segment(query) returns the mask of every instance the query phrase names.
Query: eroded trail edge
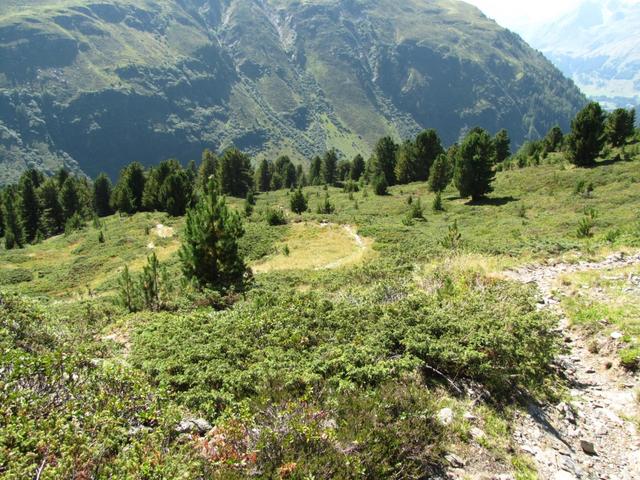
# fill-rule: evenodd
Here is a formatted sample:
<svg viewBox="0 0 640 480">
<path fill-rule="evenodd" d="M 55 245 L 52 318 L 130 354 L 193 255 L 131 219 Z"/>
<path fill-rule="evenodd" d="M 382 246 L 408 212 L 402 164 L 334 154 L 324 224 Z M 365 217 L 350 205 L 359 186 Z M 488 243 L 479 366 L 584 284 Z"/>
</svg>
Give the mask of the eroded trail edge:
<svg viewBox="0 0 640 480">
<path fill-rule="evenodd" d="M 617 253 L 600 262 L 561 263 L 528 267 L 505 273 L 508 278 L 526 283 L 535 283 L 542 294 L 541 308 L 549 308 L 560 316 L 560 328 L 568 350 L 556 360 L 569 381 L 570 399 L 557 405 L 530 405 L 527 412 L 518 415 L 514 436 L 521 449 L 532 456 L 542 479 L 562 480 L 581 479 L 640 479 L 640 436 L 632 418 L 637 415 L 638 403 L 636 399 L 638 378 L 590 351 L 588 347 L 589 339 L 584 333 L 569 327 L 569 322 L 554 291 L 555 282 L 562 275 L 594 270 L 606 271 L 640 264 L 640 254 L 628 255 Z"/>
</svg>

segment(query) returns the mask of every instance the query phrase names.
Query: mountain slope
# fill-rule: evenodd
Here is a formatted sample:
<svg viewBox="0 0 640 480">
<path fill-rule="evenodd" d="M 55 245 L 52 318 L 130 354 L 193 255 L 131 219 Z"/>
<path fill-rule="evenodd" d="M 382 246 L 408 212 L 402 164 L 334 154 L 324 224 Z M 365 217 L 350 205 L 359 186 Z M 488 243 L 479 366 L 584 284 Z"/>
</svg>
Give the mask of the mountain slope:
<svg viewBox="0 0 640 480">
<path fill-rule="evenodd" d="M 577 9 L 558 21 L 540 29 L 528 36 L 532 44 L 543 52 L 588 95 L 611 107 L 627 107 L 640 105 L 640 38 L 636 33 L 640 28 L 640 2 L 634 1 L 609 0 L 604 2 L 588 1 L 583 3 Z"/>
<path fill-rule="evenodd" d="M 31 163 L 50 170 L 61 163 L 92 175 L 103 170 L 114 176 L 122 165 L 137 159 L 148 164 L 173 155 L 184 161 L 197 157 L 204 147 L 220 149 L 233 144 L 256 155 L 272 155 L 282 152 L 301 160 L 332 146 L 349 156 L 357 152 L 367 154 L 380 135 L 408 136 L 425 127 L 438 128 L 447 143 L 455 141 L 464 130 L 479 124 L 493 131 L 507 126 L 516 142 L 541 134 L 557 122 L 566 128 L 570 118 L 585 101 L 579 90 L 541 55 L 527 46 L 520 38 L 487 19 L 478 9 L 456 0 L 388 0 L 110 0 L 10 0 L 0 5 L 0 181 L 7 181 Z"/>
</svg>

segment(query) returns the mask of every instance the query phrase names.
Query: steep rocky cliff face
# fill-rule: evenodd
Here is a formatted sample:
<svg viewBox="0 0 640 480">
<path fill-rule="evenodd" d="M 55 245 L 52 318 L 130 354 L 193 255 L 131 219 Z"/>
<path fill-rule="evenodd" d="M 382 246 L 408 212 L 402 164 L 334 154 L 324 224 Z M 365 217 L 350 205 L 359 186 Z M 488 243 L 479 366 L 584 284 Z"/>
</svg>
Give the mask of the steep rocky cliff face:
<svg viewBox="0 0 640 480">
<path fill-rule="evenodd" d="M 301 0 L 19 0 L 6 0 L 0 7 L 0 182 L 11 180 L 30 164 L 50 171 L 62 164 L 93 175 L 103 170 L 114 176 L 124 164 L 137 160 L 149 165 L 167 157 L 197 160 L 203 148 L 222 149 L 233 144 L 258 156 L 286 153 L 301 161 L 331 146 L 350 156 L 358 152 L 367 155 L 376 139 L 384 134 L 406 137 L 425 127 L 437 128 L 447 143 L 455 141 L 467 128 L 479 125 L 494 131 L 506 126 L 516 143 L 540 135 L 557 122 L 564 127 L 585 101 L 580 91 L 542 56 L 514 34 L 498 26 L 468 4 L 453 0 Z"/>
</svg>

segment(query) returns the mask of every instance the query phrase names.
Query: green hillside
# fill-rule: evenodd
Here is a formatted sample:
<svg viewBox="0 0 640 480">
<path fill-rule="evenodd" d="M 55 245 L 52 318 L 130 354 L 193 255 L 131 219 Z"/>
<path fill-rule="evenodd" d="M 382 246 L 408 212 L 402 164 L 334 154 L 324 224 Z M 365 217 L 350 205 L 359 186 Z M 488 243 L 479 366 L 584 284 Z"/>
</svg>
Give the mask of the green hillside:
<svg viewBox="0 0 640 480">
<path fill-rule="evenodd" d="M 75 475 L 93 478 L 432 478 L 451 470 L 453 451 L 475 479 L 507 474 L 519 479 L 537 478 L 535 465 L 511 434 L 532 399 L 554 405 L 569 395 L 568 383 L 550 362 L 561 347 L 553 313 L 539 309 L 536 289 L 510 280 L 505 270 L 531 263 L 570 265 L 608 255 L 611 251 L 633 253 L 640 247 L 639 199 L 640 161 L 637 144 L 624 147 L 629 161 L 600 160 L 594 168 L 578 169 L 565 162 L 561 154 L 550 154 L 542 165 L 498 172 L 493 193 L 483 202 L 469 203 L 450 187 L 443 194 L 444 212 L 432 212 L 433 195 L 424 183 L 393 186 L 387 196 L 374 195 L 368 184 L 351 194 L 337 188 L 306 187 L 310 212 L 292 214 L 288 189 L 260 194 L 252 214 L 242 219 L 246 232 L 239 249 L 255 273 L 245 292 L 222 295 L 195 289 L 182 280 L 177 252 L 185 233 L 184 219 L 156 212 L 109 216 L 81 230 L 17 250 L 0 250 L 0 343 L 3 368 L 0 373 L 0 473 L 5 478 L 67 478 Z M 575 324 L 589 327 L 596 341 L 601 313 L 609 318 L 604 337 L 618 327 L 634 336 L 639 327 L 632 292 L 617 298 L 618 289 L 639 267 L 631 265 L 607 284 L 595 271 L 587 278 L 566 274 L 557 287 Z M 124 265 L 138 276 L 153 251 L 167 271 L 161 277 L 163 310 L 128 313 L 117 300 Z M 629 335 L 621 361 L 638 362 L 638 339 Z M 264 214 L 271 209 L 284 209 L 288 224 L 269 227 Z M 587 282 L 601 286 L 596 302 L 570 289 Z M 583 238 L 577 232 L 586 212 L 597 211 L 589 237 Z M 328 192 L 335 213 L 313 213 Z M 407 217 L 421 201 L 423 218 Z M 245 211 L 241 199 L 229 199 L 232 208 Z M 440 419 L 451 408 L 451 422 Z M 455 220 L 459 235 L 451 234 Z"/>
<path fill-rule="evenodd" d="M 149 165 L 173 156 L 185 162 L 197 158 L 205 147 L 221 150 L 233 144 L 261 158 L 287 152 L 299 163 L 333 146 L 350 158 L 356 153 L 369 154 L 374 142 L 385 133 L 403 139 L 428 126 L 446 133 L 444 143 L 453 143 L 466 130 L 480 124 L 492 132 L 507 126 L 515 143 L 540 136 L 556 123 L 566 129 L 570 118 L 584 104 L 584 96 L 541 55 L 527 46 L 520 38 L 490 21 L 475 8 L 454 0 L 393 2 L 388 0 L 312 1 L 197 0 L 33 1 L 0 4 L 0 183 L 12 182 L 25 167 L 34 165 L 51 172 L 61 165 L 94 176 L 102 169 L 114 177 L 122 166 L 136 160 Z"/>
</svg>

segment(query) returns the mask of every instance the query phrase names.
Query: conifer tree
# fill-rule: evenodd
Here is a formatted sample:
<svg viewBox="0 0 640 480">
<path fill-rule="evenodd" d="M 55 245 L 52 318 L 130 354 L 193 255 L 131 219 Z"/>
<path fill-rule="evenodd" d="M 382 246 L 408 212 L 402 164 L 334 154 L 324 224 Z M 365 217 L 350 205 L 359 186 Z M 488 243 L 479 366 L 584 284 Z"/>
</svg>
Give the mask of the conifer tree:
<svg viewBox="0 0 640 480">
<path fill-rule="evenodd" d="M 29 243 L 34 242 L 37 238 L 40 225 L 40 206 L 39 201 L 33 181 L 32 176 L 27 173 L 21 177 L 19 191 L 19 211 L 20 221 L 24 235 L 24 240 Z"/>
<path fill-rule="evenodd" d="M 510 149 L 511 142 L 510 138 L 506 129 L 501 129 L 496 135 L 494 139 L 495 145 L 496 158 L 495 159 L 496 163 L 500 163 L 504 162 L 507 158 L 511 156 L 511 147 Z"/>
<path fill-rule="evenodd" d="M 365 162 L 363 158 L 359 153 L 354 158 L 352 162 L 350 173 L 351 180 L 355 181 L 359 181 L 364 173 L 365 169 Z"/>
<path fill-rule="evenodd" d="M 589 166 L 594 165 L 597 158 L 604 145 L 605 140 L 604 133 L 604 113 L 598 102 L 592 102 L 576 115 L 572 122 L 568 145 L 569 160 L 574 164 L 578 166 Z"/>
<path fill-rule="evenodd" d="M 298 164 L 296 167 L 296 186 L 301 187 L 307 186 L 307 179 L 304 171 L 302 165 Z"/>
<path fill-rule="evenodd" d="M 440 137 L 436 131 L 432 129 L 428 129 L 418 134 L 415 141 L 416 157 L 416 165 L 415 172 L 416 174 L 415 181 L 423 181 L 427 180 L 432 165 L 435 160 L 440 154 L 444 153 Z"/>
<path fill-rule="evenodd" d="M 70 176 L 63 184 L 60 193 L 60 197 L 65 221 L 71 218 L 75 214 L 80 212 L 80 200 L 77 189 L 75 179 Z"/>
<path fill-rule="evenodd" d="M 160 188 L 158 195 L 158 201 L 161 206 L 162 210 L 168 213 L 172 216 L 181 216 L 185 214 L 187 206 L 191 201 L 193 193 L 188 173 L 184 169 L 179 169 L 169 174 L 164 180 Z"/>
<path fill-rule="evenodd" d="M 24 244 L 24 237 L 19 217 L 16 206 L 16 193 L 14 187 L 9 187 L 5 189 L 3 200 L 3 204 L 4 210 L 3 214 L 4 222 L 4 230 L 5 248 L 8 250 L 17 247 L 22 248 Z"/>
<path fill-rule="evenodd" d="M 545 137 L 544 142 L 544 147 L 546 152 L 559 152 L 562 148 L 564 140 L 564 135 L 561 128 L 556 125 L 550 129 Z"/>
<path fill-rule="evenodd" d="M 614 147 L 620 147 L 624 145 L 629 137 L 633 135 L 635 127 L 635 110 L 628 110 L 621 108 L 619 108 L 610 113 L 606 119 L 605 128 L 605 132 L 608 142 Z"/>
<path fill-rule="evenodd" d="M 455 166 L 454 175 L 455 183 L 462 197 L 471 197 L 473 201 L 478 201 L 493 190 L 491 184 L 495 177 L 494 164 L 495 152 L 495 148 L 493 140 L 487 132 L 481 129 L 473 129 L 467 136 L 462 143 L 459 150 Z"/>
<path fill-rule="evenodd" d="M 197 186 L 198 190 L 204 192 L 208 186 L 211 179 L 215 179 L 217 168 L 217 164 L 218 160 L 215 154 L 208 149 L 205 149 L 202 155 L 201 163 L 198 169 L 197 182 Z"/>
<path fill-rule="evenodd" d="M 56 179 L 50 178 L 45 181 L 40 190 L 40 196 L 42 208 L 42 213 L 41 226 L 46 236 L 49 237 L 62 233 L 64 229 L 64 213 L 60 202 L 58 188 L 58 183 Z"/>
<path fill-rule="evenodd" d="M 250 158 L 235 148 L 231 148 L 226 151 L 218 161 L 216 179 L 217 177 L 217 183 L 220 193 L 240 198 L 244 198 L 249 189 L 253 188 L 253 175 Z"/>
<path fill-rule="evenodd" d="M 397 154 L 397 160 L 395 166 L 394 176 L 398 184 L 406 184 L 417 180 L 418 176 L 417 154 L 416 147 L 412 141 L 407 140 L 399 147 Z"/>
<path fill-rule="evenodd" d="M 115 208 L 120 212 L 129 214 L 137 212 L 142 209 L 142 202 L 146 180 L 144 169 L 141 164 L 137 162 L 133 162 L 126 167 L 121 171 L 119 180 L 114 189 L 114 199 L 113 203 Z"/>
<path fill-rule="evenodd" d="M 196 280 L 200 285 L 215 288 L 222 288 L 240 283 L 245 271 L 245 265 L 238 249 L 238 240 L 245 234 L 239 215 L 227 207 L 224 197 L 219 197 L 214 185 L 210 183 L 207 194 L 192 208 L 188 209 L 182 245 L 179 253 L 182 264 L 183 273 L 187 278 Z"/>
<path fill-rule="evenodd" d="M 429 177 L 429 190 L 436 193 L 444 191 L 451 181 L 453 172 L 453 169 L 446 154 L 440 154 L 436 159 L 431 168 L 431 171 Z"/>
<path fill-rule="evenodd" d="M 296 214 L 300 214 L 306 211 L 308 207 L 307 201 L 304 195 L 301 187 L 297 187 L 299 188 L 292 194 L 290 201 L 291 210 Z"/>
<path fill-rule="evenodd" d="M 4 229 L 4 217 L 3 196 L 3 192 L 1 188 L 0 191 L 0 238 L 3 238 L 5 230 Z"/>
<path fill-rule="evenodd" d="M 395 173 L 396 155 L 398 148 L 398 146 L 391 137 L 386 136 L 380 139 L 376 145 L 374 150 L 373 163 L 373 172 L 371 172 L 373 178 L 377 177 L 380 173 L 384 176 L 387 186 L 394 185 L 396 182 Z"/>
<path fill-rule="evenodd" d="M 315 156 L 312 160 L 310 165 L 309 176 L 309 181 L 311 185 L 319 185 L 322 181 L 322 160 L 319 156 Z"/>
<path fill-rule="evenodd" d="M 273 170 L 273 166 L 267 159 L 263 159 L 260 163 L 256 172 L 256 186 L 257 190 L 261 192 L 265 192 L 270 191 L 271 187 L 271 183 Z"/>
<path fill-rule="evenodd" d="M 58 189 L 61 189 L 64 183 L 70 176 L 69 172 L 63 167 L 62 166 L 56 173 L 55 177 L 57 181 L 58 185 Z"/>
<path fill-rule="evenodd" d="M 332 185 L 336 182 L 337 178 L 337 169 L 338 157 L 336 152 L 333 148 L 325 153 L 322 162 L 322 181 L 327 185 Z"/>
<path fill-rule="evenodd" d="M 112 185 L 110 180 L 105 173 L 101 173 L 96 179 L 93 186 L 93 197 L 92 202 L 95 213 L 100 217 L 111 215 L 113 213 L 110 202 L 112 194 Z"/>
</svg>

